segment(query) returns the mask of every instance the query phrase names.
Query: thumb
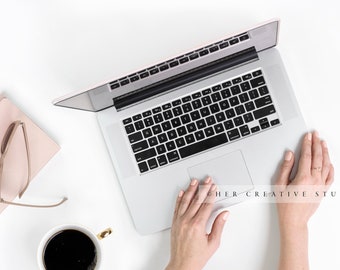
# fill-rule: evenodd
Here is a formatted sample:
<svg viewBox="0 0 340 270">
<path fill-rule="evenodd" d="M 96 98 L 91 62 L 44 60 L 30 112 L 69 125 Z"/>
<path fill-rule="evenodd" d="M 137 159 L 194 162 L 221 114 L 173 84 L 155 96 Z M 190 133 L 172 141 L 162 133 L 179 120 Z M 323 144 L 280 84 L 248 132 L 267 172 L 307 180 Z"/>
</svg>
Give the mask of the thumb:
<svg viewBox="0 0 340 270">
<path fill-rule="evenodd" d="M 285 186 L 289 184 L 289 180 L 290 176 L 294 163 L 294 156 L 293 152 L 289 151 L 288 150 L 285 154 L 283 163 L 282 164 L 280 170 L 279 175 L 276 182 L 276 185 L 285 185 Z"/>
<path fill-rule="evenodd" d="M 219 246 L 221 237 L 223 230 L 224 226 L 229 215 L 229 211 L 223 211 L 217 216 L 212 226 L 211 232 L 210 233 L 208 237 L 209 241 L 215 245 L 216 245 L 216 249 Z"/>
</svg>

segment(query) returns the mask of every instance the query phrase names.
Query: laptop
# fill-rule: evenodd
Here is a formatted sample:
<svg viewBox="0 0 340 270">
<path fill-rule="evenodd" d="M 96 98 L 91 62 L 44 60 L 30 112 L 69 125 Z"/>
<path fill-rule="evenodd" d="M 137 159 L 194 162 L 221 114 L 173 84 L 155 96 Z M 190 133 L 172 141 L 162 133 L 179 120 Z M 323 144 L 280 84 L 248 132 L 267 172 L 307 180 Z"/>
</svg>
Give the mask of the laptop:
<svg viewBox="0 0 340 270">
<path fill-rule="evenodd" d="M 54 101 L 54 105 L 96 112 L 99 124 L 136 229 L 141 234 L 150 234 L 170 227 L 175 200 L 180 190 L 186 188 L 191 178 L 202 180 L 209 175 L 218 186 L 234 186 L 240 194 L 259 185 L 269 185 L 273 183 L 278 165 L 286 149 L 297 150 L 299 140 L 307 130 L 293 91 L 278 51 L 274 48 L 278 41 L 279 20 L 272 20 L 265 23 L 195 49 L 183 54 L 120 77 L 94 88 L 69 95 Z M 231 204 L 229 197 L 222 197 L 216 202 L 215 211 Z"/>
</svg>

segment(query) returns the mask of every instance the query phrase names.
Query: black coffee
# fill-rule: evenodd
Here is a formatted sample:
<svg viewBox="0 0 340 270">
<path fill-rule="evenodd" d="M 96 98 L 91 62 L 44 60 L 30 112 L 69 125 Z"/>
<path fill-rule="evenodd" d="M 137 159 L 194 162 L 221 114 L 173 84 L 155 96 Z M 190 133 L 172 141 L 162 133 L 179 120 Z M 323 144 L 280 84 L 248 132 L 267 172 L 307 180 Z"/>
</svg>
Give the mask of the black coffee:
<svg viewBox="0 0 340 270">
<path fill-rule="evenodd" d="M 50 238 L 50 239 L 46 245 L 43 256 L 44 260 L 45 268 L 48 270 L 89 270 L 94 269 L 97 261 L 96 253 L 96 249 L 94 244 L 90 238 L 85 234 L 81 232 L 76 230 L 68 229 L 59 232 Z"/>
</svg>

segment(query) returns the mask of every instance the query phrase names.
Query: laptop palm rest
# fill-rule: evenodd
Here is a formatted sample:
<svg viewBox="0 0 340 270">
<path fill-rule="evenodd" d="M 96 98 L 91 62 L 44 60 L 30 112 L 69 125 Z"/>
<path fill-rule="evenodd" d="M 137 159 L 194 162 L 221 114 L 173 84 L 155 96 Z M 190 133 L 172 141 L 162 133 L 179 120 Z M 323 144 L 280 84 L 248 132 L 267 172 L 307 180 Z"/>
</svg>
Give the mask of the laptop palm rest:
<svg viewBox="0 0 340 270">
<path fill-rule="evenodd" d="M 228 205 L 234 204 L 235 198 L 237 201 L 238 194 L 248 191 L 253 189 L 253 184 L 247 168 L 246 163 L 240 150 L 215 158 L 193 166 L 187 169 L 191 180 L 192 179 L 195 178 L 195 179 L 202 180 L 209 176 L 213 179 L 213 181 L 217 186 L 217 195 L 216 202 L 224 202 Z"/>
</svg>

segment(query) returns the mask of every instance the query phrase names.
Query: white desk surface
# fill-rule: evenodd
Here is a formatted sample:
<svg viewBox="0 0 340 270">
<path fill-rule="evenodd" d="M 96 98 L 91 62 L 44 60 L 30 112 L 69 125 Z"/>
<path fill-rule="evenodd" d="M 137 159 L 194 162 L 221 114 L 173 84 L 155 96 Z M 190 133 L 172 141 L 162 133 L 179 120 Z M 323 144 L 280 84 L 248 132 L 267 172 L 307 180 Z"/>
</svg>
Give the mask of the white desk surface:
<svg viewBox="0 0 340 270">
<path fill-rule="evenodd" d="M 340 90 L 338 64 L 340 60 L 340 20 L 337 1 L 292 0 L 280 1 L 232 1 L 129 1 L 122 0 L 110 1 L 69 0 L 53 1 L 34 0 L 28 1 L 12 1 L 0 0 L 0 92 L 4 93 L 55 139 L 61 145 L 61 150 L 34 180 L 24 197 L 28 201 L 35 201 L 39 198 L 58 198 L 66 194 L 70 200 L 64 205 L 54 209 L 35 209 L 8 207 L 0 216 L 0 270 L 37 269 L 36 252 L 40 240 L 46 231 L 57 225 L 65 223 L 81 223 L 96 232 L 109 226 L 114 230 L 113 235 L 102 241 L 103 257 L 102 269 L 137 270 L 163 269 L 169 258 L 169 230 L 148 236 L 140 236 L 134 228 L 94 114 L 85 112 L 55 107 L 50 102 L 55 98 L 111 79 L 124 73 L 178 54 L 274 17 L 281 18 L 281 30 L 278 48 L 285 64 L 307 125 L 311 130 L 318 129 L 322 137 L 327 140 L 336 170 L 340 161 L 339 136 L 339 124 L 340 108 L 337 98 Z M 230 208 L 231 214 L 224 231 L 220 248 L 204 269 L 271 270 L 277 268 L 279 240 L 275 204 L 244 203 Z M 340 201 L 339 181 L 334 183 L 332 190 L 338 191 L 337 196 L 324 201 L 310 222 L 310 255 L 311 269 L 340 269 L 339 253 L 340 247 L 339 219 Z"/>
</svg>

